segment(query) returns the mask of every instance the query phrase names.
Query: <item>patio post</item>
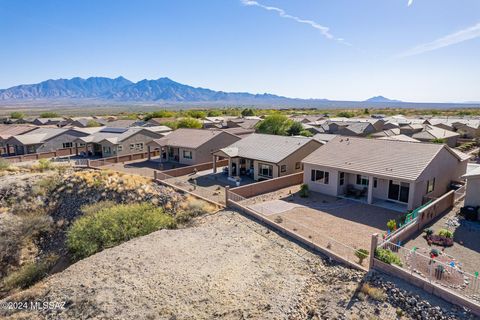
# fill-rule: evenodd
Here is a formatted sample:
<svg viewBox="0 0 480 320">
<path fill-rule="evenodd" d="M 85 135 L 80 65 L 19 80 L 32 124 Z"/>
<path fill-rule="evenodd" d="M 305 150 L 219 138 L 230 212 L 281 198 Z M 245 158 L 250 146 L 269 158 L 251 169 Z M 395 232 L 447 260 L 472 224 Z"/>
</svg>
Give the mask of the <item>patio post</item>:
<svg viewBox="0 0 480 320">
<path fill-rule="evenodd" d="M 148 161 L 152 160 L 151 159 L 151 147 L 149 146 L 147 146 L 148 154 Z"/>
<path fill-rule="evenodd" d="M 232 160 L 230 156 L 228 159 L 228 177 L 232 177 Z"/>
<path fill-rule="evenodd" d="M 371 240 L 370 254 L 369 265 L 369 269 L 371 270 L 373 267 L 374 258 L 376 249 L 378 244 L 378 238 L 379 234 L 377 233 L 373 234 L 372 233 Z"/>
<path fill-rule="evenodd" d="M 213 155 L 213 173 L 216 173 L 217 171 L 217 167 L 216 163 L 217 157 L 216 155 Z"/>
<path fill-rule="evenodd" d="M 372 204 L 373 202 L 373 190 L 374 178 L 373 176 L 369 176 L 368 192 L 367 201 L 368 204 Z"/>
<path fill-rule="evenodd" d="M 229 192 L 229 188 L 231 188 L 227 185 L 226 187 L 225 185 L 225 202 L 226 206 L 228 206 Z"/>
</svg>

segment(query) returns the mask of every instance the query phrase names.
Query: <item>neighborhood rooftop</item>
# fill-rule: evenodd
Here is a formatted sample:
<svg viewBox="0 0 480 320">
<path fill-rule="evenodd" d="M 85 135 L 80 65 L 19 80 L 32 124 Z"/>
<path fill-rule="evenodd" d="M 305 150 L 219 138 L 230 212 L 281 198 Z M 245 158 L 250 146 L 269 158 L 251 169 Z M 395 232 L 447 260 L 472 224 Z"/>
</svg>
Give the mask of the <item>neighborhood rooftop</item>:
<svg viewBox="0 0 480 320">
<path fill-rule="evenodd" d="M 170 146 L 186 148 L 191 149 L 195 149 L 202 145 L 214 137 L 220 134 L 230 134 L 219 130 L 188 129 L 181 128 L 174 131 L 168 135 L 162 138 L 153 140 L 157 145 L 163 146 Z"/>
<path fill-rule="evenodd" d="M 258 160 L 273 163 L 278 163 L 312 140 L 311 138 L 301 137 L 297 137 L 280 136 L 264 134 L 258 134 L 254 133 L 236 142 L 228 147 L 221 149 L 221 151 L 230 157 L 239 157 Z"/>
<path fill-rule="evenodd" d="M 394 178 L 410 181 L 415 181 L 438 153 L 444 148 L 448 150 L 460 160 L 464 160 L 459 155 L 448 147 L 442 144 L 419 143 L 390 140 L 346 137 L 339 136 L 314 152 L 305 158 L 303 162 L 347 171 L 358 172 L 365 174 L 379 176 Z"/>
</svg>

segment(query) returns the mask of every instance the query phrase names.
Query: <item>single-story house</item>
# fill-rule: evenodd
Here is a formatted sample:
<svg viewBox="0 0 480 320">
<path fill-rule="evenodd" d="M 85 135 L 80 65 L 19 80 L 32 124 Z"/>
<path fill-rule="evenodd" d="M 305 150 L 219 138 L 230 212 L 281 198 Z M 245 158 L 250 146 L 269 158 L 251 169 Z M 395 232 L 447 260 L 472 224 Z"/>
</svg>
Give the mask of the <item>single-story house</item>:
<svg viewBox="0 0 480 320">
<path fill-rule="evenodd" d="M 8 148 L 13 148 L 15 155 L 20 155 L 44 152 L 48 152 L 63 148 L 63 142 L 56 139 L 55 138 L 63 133 L 67 132 L 70 129 L 58 128 L 52 128 L 48 127 L 46 128 L 38 128 L 32 131 L 18 135 L 12 136 L 5 142 Z"/>
<path fill-rule="evenodd" d="M 244 175 L 249 176 L 255 180 L 261 180 L 274 178 L 302 171 L 302 159 L 322 146 L 324 144 L 314 139 L 300 136 L 283 136 L 263 134 L 252 134 L 247 137 L 219 150 L 214 152 L 215 162 L 217 157 L 225 158 L 229 159 L 228 174 L 231 177 L 240 177 Z"/>
<path fill-rule="evenodd" d="M 442 140 L 446 144 L 451 147 L 456 147 L 458 138 L 460 137 L 460 134 L 447 130 L 437 127 L 429 125 L 424 125 L 424 129 L 421 131 L 413 134 L 411 137 L 420 141 L 427 142 L 433 142 Z"/>
<path fill-rule="evenodd" d="M 13 146 L 8 146 L 8 149 L 6 143 L 8 139 L 15 135 L 19 135 L 30 132 L 38 128 L 36 126 L 24 125 L 0 125 L 0 155 L 7 156 L 15 153 L 15 150 Z"/>
<path fill-rule="evenodd" d="M 74 141 L 79 145 L 85 145 L 87 148 L 87 154 L 102 157 L 108 157 L 125 155 L 135 153 L 142 152 L 147 150 L 147 144 L 155 139 L 160 138 L 164 135 L 141 127 L 131 128 L 113 128 L 105 127 L 87 136 L 78 138 Z"/>
<path fill-rule="evenodd" d="M 191 129 L 181 128 L 174 131 L 162 138 L 154 140 L 147 145 L 152 149 L 160 149 L 160 161 L 165 162 L 174 162 L 186 165 L 193 165 L 212 161 L 212 153 L 241 139 L 240 137 L 222 130 L 196 129 Z"/>
<path fill-rule="evenodd" d="M 476 168 L 468 172 L 462 177 L 466 179 L 466 187 L 464 203 L 465 206 L 471 206 L 475 207 L 480 206 L 480 167 L 476 167 Z"/>
<path fill-rule="evenodd" d="M 452 149 L 444 144 L 439 144 L 350 137 L 343 137 L 339 136 L 312 153 L 303 160 L 304 168 L 304 183 L 308 185 L 310 190 L 333 196 L 355 197 L 369 204 L 393 204 L 409 210 L 415 209 L 430 199 L 439 197 L 448 191 L 452 181 L 458 181 L 466 171 L 468 160 L 468 156 Z"/>
<path fill-rule="evenodd" d="M 253 118 L 236 118 L 238 119 L 233 119 L 227 120 L 227 124 L 226 122 L 228 128 L 241 127 L 245 129 L 254 129 L 257 124 L 262 121 L 261 119 Z"/>
<path fill-rule="evenodd" d="M 59 117 L 55 118 L 37 118 L 31 123 L 38 126 L 55 126 L 62 127 L 70 123 L 69 122 L 69 121 L 63 118 Z"/>
</svg>

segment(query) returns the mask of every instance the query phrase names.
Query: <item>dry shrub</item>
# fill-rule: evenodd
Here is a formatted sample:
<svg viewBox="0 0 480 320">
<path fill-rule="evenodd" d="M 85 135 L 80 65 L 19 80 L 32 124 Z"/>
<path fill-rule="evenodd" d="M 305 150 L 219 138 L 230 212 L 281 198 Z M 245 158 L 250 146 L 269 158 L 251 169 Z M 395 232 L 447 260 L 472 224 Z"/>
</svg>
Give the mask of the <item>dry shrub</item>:
<svg viewBox="0 0 480 320">
<path fill-rule="evenodd" d="M 380 288 L 373 287 L 366 283 L 364 284 L 363 284 L 360 291 L 364 294 L 370 296 L 373 300 L 380 301 L 385 301 L 387 297 L 386 293 Z"/>
<path fill-rule="evenodd" d="M 55 255 L 50 255 L 36 262 L 27 263 L 22 266 L 18 270 L 11 273 L 4 279 L 2 285 L 5 290 L 11 290 L 17 288 L 26 288 L 34 284 L 46 276 L 51 267 L 55 264 L 59 257 Z"/>
</svg>

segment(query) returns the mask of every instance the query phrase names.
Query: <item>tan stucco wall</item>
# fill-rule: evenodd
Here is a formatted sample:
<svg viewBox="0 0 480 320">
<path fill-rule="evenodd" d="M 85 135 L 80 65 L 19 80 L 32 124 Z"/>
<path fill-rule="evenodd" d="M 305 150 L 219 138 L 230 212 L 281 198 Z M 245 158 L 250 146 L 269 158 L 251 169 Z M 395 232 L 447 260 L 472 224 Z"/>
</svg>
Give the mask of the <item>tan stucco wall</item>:
<svg viewBox="0 0 480 320">
<path fill-rule="evenodd" d="M 466 190 L 465 201 L 464 199 L 465 206 L 480 206 L 480 177 L 472 177 L 467 179 Z"/>
<path fill-rule="evenodd" d="M 450 183 L 454 180 L 460 180 L 461 175 L 465 174 L 467 162 L 461 162 L 446 149 L 442 149 L 423 172 L 417 180 L 415 184 L 414 206 L 417 207 L 421 205 L 423 198 L 426 194 L 427 188 L 427 182 L 435 177 L 435 190 L 427 195 L 430 197 L 439 197 L 448 191 Z"/>
</svg>

